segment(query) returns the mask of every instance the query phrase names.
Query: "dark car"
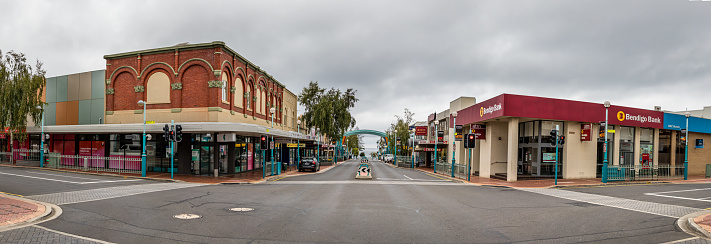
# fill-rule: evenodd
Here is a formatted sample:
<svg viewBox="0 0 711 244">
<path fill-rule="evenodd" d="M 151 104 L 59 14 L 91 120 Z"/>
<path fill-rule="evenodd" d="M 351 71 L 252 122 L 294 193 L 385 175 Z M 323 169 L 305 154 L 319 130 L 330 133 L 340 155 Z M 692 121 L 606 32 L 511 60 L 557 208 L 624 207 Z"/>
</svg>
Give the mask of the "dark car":
<svg viewBox="0 0 711 244">
<path fill-rule="evenodd" d="M 301 159 L 301 161 L 298 166 L 298 171 L 303 171 L 307 169 L 309 169 L 315 172 L 316 171 L 320 171 L 320 163 L 315 158 L 311 157 L 305 157 Z"/>
</svg>

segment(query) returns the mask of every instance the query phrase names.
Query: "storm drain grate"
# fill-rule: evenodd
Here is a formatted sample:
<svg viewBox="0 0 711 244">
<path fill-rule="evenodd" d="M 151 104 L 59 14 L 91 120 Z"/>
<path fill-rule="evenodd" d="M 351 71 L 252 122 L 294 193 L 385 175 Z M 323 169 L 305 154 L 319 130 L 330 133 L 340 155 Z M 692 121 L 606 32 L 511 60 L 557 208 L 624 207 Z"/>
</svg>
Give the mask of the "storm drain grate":
<svg viewBox="0 0 711 244">
<path fill-rule="evenodd" d="M 228 210 L 236 212 L 245 212 L 252 211 L 255 209 L 251 208 L 231 208 Z"/>
<path fill-rule="evenodd" d="M 177 214 L 179 215 L 175 215 L 172 217 L 179 219 L 197 219 L 202 217 L 202 216 L 195 214 Z"/>
</svg>

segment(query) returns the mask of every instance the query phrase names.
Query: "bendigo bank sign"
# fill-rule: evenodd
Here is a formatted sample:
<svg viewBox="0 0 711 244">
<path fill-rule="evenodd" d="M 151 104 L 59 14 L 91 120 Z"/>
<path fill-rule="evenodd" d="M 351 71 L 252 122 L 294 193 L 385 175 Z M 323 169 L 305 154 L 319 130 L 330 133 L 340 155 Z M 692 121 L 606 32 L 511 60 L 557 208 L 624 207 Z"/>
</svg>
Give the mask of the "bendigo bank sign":
<svg viewBox="0 0 711 244">
<path fill-rule="evenodd" d="M 619 107 L 611 111 L 615 111 L 616 120 L 610 120 L 611 124 L 615 124 L 629 126 L 649 127 L 654 128 L 663 128 L 663 124 L 662 119 L 664 115 L 659 111 L 654 111 L 638 109 L 628 108 L 623 108 Z"/>
</svg>

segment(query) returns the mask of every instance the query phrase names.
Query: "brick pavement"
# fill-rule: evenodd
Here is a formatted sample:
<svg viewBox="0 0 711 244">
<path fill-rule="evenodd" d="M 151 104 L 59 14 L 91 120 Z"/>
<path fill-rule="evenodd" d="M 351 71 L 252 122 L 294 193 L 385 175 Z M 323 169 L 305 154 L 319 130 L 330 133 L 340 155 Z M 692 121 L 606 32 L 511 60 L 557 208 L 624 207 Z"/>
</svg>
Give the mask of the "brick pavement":
<svg viewBox="0 0 711 244">
<path fill-rule="evenodd" d="M 0 193 L 0 227 L 12 225 L 24 222 L 40 216 L 45 213 L 46 207 L 43 205 L 28 201 L 24 201 L 14 197 L 10 197 Z"/>
<path fill-rule="evenodd" d="M 30 226 L 3 232 L 0 232 L 0 243 L 12 243 L 23 244 L 27 243 L 60 244 L 69 243 L 73 244 L 98 243 L 107 243 L 102 241 L 72 235 L 65 233 L 54 231 L 38 226 Z"/>
</svg>

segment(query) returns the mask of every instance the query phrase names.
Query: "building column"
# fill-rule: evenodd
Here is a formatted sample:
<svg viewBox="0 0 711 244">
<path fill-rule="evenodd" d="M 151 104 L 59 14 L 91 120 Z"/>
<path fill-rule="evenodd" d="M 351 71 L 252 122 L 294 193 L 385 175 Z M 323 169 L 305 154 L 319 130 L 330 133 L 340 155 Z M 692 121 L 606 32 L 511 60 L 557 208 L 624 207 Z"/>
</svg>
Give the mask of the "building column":
<svg viewBox="0 0 711 244">
<path fill-rule="evenodd" d="M 508 137 L 507 166 L 507 181 L 517 181 L 517 170 L 518 138 L 519 118 L 511 118 L 508 123 L 508 132 L 507 139 Z"/>
<path fill-rule="evenodd" d="M 620 149 L 620 145 L 619 141 L 620 141 L 618 133 L 620 130 L 620 126 L 615 126 L 615 136 L 613 136 L 614 140 L 616 140 L 614 143 L 613 150 L 607 153 L 613 153 L 612 160 L 613 158 L 613 165 L 619 166 L 620 164 L 620 154 L 619 156 Z"/>
<path fill-rule="evenodd" d="M 479 140 L 480 154 L 479 153 L 480 158 L 479 163 L 479 176 L 483 178 L 490 178 L 491 173 L 492 155 L 492 144 L 496 137 L 493 134 L 493 124 L 487 124 L 486 129 L 486 139 Z"/>
<path fill-rule="evenodd" d="M 654 165 L 659 165 L 659 154 L 658 156 L 659 148 L 659 137 L 660 129 L 656 129 L 655 127 L 653 134 L 654 138 L 653 139 L 653 144 L 652 163 Z"/>
<path fill-rule="evenodd" d="M 633 148 L 634 154 L 634 160 L 633 165 L 640 165 L 641 158 L 640 155 L 640 150 L 641 128 L 639 127 L 635 127 L 634 144 Z"/>
</svg>

